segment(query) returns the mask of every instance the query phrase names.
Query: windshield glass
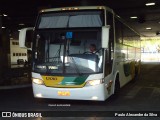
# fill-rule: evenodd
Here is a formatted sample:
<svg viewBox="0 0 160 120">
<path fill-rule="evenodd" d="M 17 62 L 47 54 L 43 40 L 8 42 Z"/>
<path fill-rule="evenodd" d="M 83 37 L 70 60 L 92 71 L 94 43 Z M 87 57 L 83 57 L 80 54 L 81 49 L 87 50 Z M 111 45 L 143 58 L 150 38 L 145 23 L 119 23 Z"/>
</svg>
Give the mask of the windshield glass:
<svg viewBox="0 0 160 120">
<path fill-rule="evenodd" d="M 36 39 L 34 43 L 35 50 L 34 53 L 34 70 L 35 72 L 55 74 L 59 74 L 63 73 L 68 74 L 89 74 L 98 73 L 102 72 L 103 49 L 101 49 L 101 30 L 100 28 L 88 29 L 90 28 L 83 29 L 76 29 L 64 30 L 60 29 L 56 30 L 45 30 L 37 31 L 36 35 Z"/>
<path fill-rule="evenodd" d="M 64 11 L 58 12 L 52 13 L 54 12 L 45 14 L 42 13 L 39 18 L 39 23 L 38 21 L 37 27 L 38 29 L 51 28 L 66 28 L 83 27 L 101 27 L 103 23 L 102 14 L 104 12 L 100 11 L 96 10 L 96 11 L 66 11 L 68 12 Z"/>
</svg>

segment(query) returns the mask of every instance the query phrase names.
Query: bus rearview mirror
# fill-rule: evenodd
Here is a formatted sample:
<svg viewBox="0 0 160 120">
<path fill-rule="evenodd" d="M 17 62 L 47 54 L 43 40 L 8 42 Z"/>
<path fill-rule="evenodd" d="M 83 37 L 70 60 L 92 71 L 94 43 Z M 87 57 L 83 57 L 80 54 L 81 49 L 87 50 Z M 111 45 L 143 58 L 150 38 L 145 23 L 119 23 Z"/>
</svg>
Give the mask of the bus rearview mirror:
<svg viewBox="0 0 160 120">
<path fill-rule="evenodd" d="M 103 26 L 102 29 L 102 48 L 103 48 L 107 49 L 108 47 L 109 37 L 109 33 L 110 25 L 106 25 L 108 26 Z"/>
<path fill-rule="evenodd" d="M 31 48 L 31 42 L 32 44 L 31 40 L 32 42 L 33 32 L 33 27 L 29 27 L 31 28 L 24 28 L 20 30 L 19 37 L 19 47 L 24 48 L 29 50 L 33 50 Z"/>
</svg>

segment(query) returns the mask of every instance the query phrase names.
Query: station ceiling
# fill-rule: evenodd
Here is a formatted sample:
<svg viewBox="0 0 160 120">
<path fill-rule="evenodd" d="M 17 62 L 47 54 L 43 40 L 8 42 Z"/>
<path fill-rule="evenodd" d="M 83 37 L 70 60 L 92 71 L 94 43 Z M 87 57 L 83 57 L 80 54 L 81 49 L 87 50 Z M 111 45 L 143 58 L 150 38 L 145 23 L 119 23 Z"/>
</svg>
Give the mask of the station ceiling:
<svg viewBox="0 0 160 120">
<path fill-rule="evenodd" d="M 27 1 L 21 0 L 13 0 L 15 1 L 7 0 L 0 0 L 0 13 L 2 17 L 2 26 L 6 29 L 8 29 L 11 34 L 20 29 L 25 27 L 29 27 L 34 26 L 34 25 L 38 11 L 44 8 L 53 8 L 57 7 L 74 6 L 78 6 L 97 5 L 105 5 L 110 7 L 129 24 L 139 32 L 142 36 L 153 37 L 157 36 L 160 31 L 160 0 L 109 0 L 25 0 Z M 155 6 L 148 6 L 144 5 L 148 2 L 155 2 Z M 137 18 L 133 19 L 129 18 L 132 16 L 137 16 Z M 152 28 L 149 30 L 145 29 L 147 28 Z"/>
</svg>

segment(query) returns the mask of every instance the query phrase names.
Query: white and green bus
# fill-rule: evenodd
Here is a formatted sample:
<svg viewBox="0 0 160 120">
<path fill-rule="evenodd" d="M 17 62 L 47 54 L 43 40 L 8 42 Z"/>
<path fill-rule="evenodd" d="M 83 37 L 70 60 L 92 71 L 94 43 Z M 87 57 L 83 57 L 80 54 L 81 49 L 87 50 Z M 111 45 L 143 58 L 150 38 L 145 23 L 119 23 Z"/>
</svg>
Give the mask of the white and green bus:
<svg viewBox="0 0 160 120">
<path fill-rule="evenodd" d="M 27 36 L 27 32 L 31 30 L 33 31 L 33 39 L 32 48 L 27 48 L 32 50 L 32 82 L 34 97 L 39 98 L 64 99 L 83 100 L 91 100 L 104 101 L 112 95 L 117 94 L 121 87 L 128 83 L 129 81 L 133 80 L 136 75 L 140 72 L 140 46 L 140 35 L 122 21 L 120 17 L 115 14 L 110 8 L 103 6 L 83 6 L 79 7 L 71 7 L 59 8 L 47 9 L 40 11 L 34 28 L 25 28 L 20 31 L 19 37 L 20 47 L 26 48 L 25 41 Z M 94 53 L 89 51 L 89 46 L 94 44 L 96 50 Z"/>
</svg>

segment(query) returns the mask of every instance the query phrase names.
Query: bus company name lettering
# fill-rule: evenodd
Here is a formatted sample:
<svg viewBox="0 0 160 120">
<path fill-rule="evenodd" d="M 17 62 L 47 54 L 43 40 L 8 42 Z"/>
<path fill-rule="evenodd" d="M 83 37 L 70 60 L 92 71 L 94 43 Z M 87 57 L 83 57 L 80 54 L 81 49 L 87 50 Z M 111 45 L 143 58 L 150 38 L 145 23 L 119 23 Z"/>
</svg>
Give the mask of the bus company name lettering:
<svg viewBox="0 0 160 120">
<path fill-rule="evenodd" d="M 55 77 L 46 77 L 46 80 L 57 80 L 57 78 Z"/>
</svg>

